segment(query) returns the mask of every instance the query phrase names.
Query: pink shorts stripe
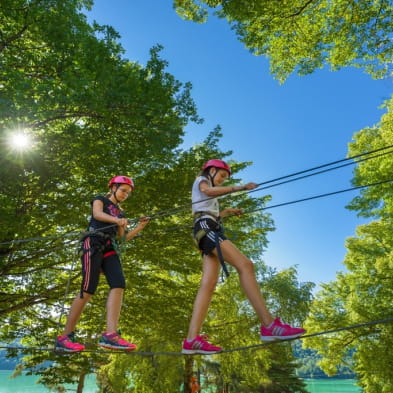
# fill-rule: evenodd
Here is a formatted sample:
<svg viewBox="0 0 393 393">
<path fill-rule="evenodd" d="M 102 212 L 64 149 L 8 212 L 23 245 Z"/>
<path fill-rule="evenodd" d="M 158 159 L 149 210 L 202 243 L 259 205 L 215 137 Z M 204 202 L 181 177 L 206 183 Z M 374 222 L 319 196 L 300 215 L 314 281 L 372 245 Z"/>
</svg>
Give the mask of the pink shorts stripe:
<svg viewBox="0 0 393 393">
<path fill-rule="evenodd" d="M 84 253 L 83 260 L 85 275 L 85 277 L 83 285 L 83 291 L 87 291 L 89 287 L 91 271 L 91 258 L 90 241 L 90 237 L 87 237 L 84 241 L 83 249 L 88 250 L 88 251 Z"/>
</svg>

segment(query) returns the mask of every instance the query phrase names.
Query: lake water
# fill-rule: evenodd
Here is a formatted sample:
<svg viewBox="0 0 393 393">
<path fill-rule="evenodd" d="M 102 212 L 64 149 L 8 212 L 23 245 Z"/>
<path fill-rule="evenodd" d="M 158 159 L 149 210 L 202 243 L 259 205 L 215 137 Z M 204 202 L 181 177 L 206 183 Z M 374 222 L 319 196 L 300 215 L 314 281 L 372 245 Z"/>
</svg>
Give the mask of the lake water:
<svg viewBox="0 0 393 393">
<path fill-rule="evenodd" d="M 36 382 L 38 378 L 35 376 L 28 376 L 24 375 L 14 378 L 10 378 L 12 371 L 6 370 L 0 370 L 0 393 L 54 393 L 52 392 Z M 94 375 L 88 375 L 86 378 L 84 393 L 97 393 L 97 388 Z M 73 387 L 71 384 L 66 387 L 72 389 Z"/>
<path fill-rule="evenodd" d="M 310 393 L 360 393 L 361 389 L 355 385 L 356 381 L 351 379 L 308 379 L 304 381 L 307 383 L 307 387 Z"/>
<path fill-rule="evenodd" d="M 9 378 L 13 371 L 5 370 L 0 370 L 0 393 L 50 393 L 49 390 L 36 383 L 38 377 L 34 376 L 28 376 L 24 375 L 16 378 Z M 356 386 L 354 380 L 326 379 L 308 379 L 306 382 L 310 393 L 359 393 L 361 392 L 360 388 Z M 94 375 L 89 375 L 86 379 L 84 393 L 96 393 L 97 389 L 95 381 Z M 72 385 L 68 386 L 68 388 L 73 389 Z"/>
</svg>

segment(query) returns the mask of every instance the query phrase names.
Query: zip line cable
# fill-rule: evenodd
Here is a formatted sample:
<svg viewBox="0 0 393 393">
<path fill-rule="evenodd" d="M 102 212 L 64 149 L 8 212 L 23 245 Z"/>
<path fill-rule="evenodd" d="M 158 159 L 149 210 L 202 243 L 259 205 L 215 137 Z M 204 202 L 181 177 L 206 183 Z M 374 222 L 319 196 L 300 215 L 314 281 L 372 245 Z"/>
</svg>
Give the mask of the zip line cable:
<svg viewBox="0 0 393 393">
<path fill-rule="evenodd" d="M 211 197 L 195 202 L 190 203 L 174 208 L 163 210 L 155 215 L 149 217 L 153 219 L 166 216 L 187 209 L 194 204 L 204 202 L 216 198 L 222 198 L 235 193 L 249 193 L 254 192 L 284 184 L 320 174 L 365 161 L 371 159 L 393 153 L 393 150 L 370 157 L 351 162 L 327 169 L 292 179 L 268 186 L 246 191 L 247 190 L 231 191 L 219 197 Z M 257 184 L 259 186 L 276 182 L 282 180 L 295 176 L 310 172 L 323 168 L 364 156 L 366 156 L 384 150 L 393 148 L 393 145 L 389 145 L 372 151 L 358 154 L 353 156 L 317 166 L 312 168 L 296 172 L 266 181 Z"/>
<path fill-rule="evenodd" d="M 11 245 L 37 241 L 54 240 L 65 237 L 73 237 L 80 234 L 80 231 L 73 231 L 75 232 L 71 232 L 55 235 L 50 235 L 46 236 L 29 238 L 23 239 L 19 239 L 1 242 L 0 241 L 0 245 Z"/>
<path fill-rule="evenodd" d="M 379 185 L 387 183 L 393 182 L 393 179 L 389 179 L 387 180 L 371 183 L 365 185 L 357 186 L 345 189 L 330 192 L 303 198 L 291 201 L 276 204 L 243 212 L 242 215 L 250 214 L 259 211 L 269 210 L 275 208 L 295 204 L 307 201 L 335 195 L 348 192 L 362 189 Z M 192 224 L 184 224 L 161 230 L 160 231 L 161 233 L 170 232 L 183 228 L 192 228 Z M 147 236 L 142 234 L 141 234 L 137 234 L 134 239 Z M 237 217 L 237 215 L 229 215 L 225 218 Z M 30 239 L 24 239 L 25 241 Z M 44 239 L 38 238 L 40 240 Z M 80 232 L 77 233 L 80 234 Z"/>
<path fill-rule="evenodd" d="M 393 145 L 383 147 L 368 152 L 362 153 L 342 159 L 338 160 L 328 163 L 324 164 L 308 169 L 292 173 L 292 174 L 287 175 L 263 182 L 258 184 L 258 186 L 274 182 L 298 175 L 309 172 L 319 169 L 334 165 L 339 163 L 354 159 L 371 154 L 384 150 L 393 148 Z M 354 162 L 357 163 L 357 161 Z"/>
<path fill-rule="evenodd" d="M 266 184 L 272 183 L 298 175 L 313 171 L 347 161 L 364 156 L 366 156 L 383 150 L 392 149 L 393 145 L 383 147 L 368 152 L 362 153 L 349 157 L 324 164 L 308 169 L 296 172 L 259 183 L 258 186 Z M 313 176 L 354 164 L 365 161 L 369 159 L 376 158 L 384 155 L 393 153 L 393 150 L 392 150 L 367 158 L 341 165 L 311 174 L 305 176 L 301 176 L 295 179 L 287 181 L 266 187 L 245 191 L 248 193 L 270 188 L 279 185 L 302 179 L 304 178 Z M 157 214 L 149 216 L 152 219 L 154 219 L 174 214 L 187 209 L 195 203 L 199 203 L 213 199 L 218 197 L 210 197 L 196 202 L 188 203 L 175 208 L 168 209 L 157 212 Z M 231 191 L 217 198 L 227 197 L 228 195 L 241 192 L 246 190 L 241 190 L 237 191 Z M 131 219 L 130 222 L 133 221 L 137 222 L 138 219 Z"/>
<path fill-rule="evenodd" d="M 321 198 L 335 195 L 352 191 L 362 189 L 379 185 L 387 183 L 393 182 L 393 178 L 387 180 L 371 183 L 365 185 L 357 186 L 345 189 L 330 192 L 303 198 L 291 201 L 276 204 L 251 210 L 244 211 L 241 215 L 251 214 L 258 211 L 262 211 L 284 206 L 295 204 L 307 201 Z M 183 224 L 158 231 L 163 233 L 175 231 L 179 229 L 186 228 L 192 228 L 192 224 Z M 147 236 L 148 235 L 142 234 L 137 234 L 134 239 Z M 239 215 L 232 214 L 225 217 L 225 218 L 238 217 Z"/>
<path fill-rule="evenodd" d="M 270 341 L 252 345 L 238 347 L 230 349 L 224 350 L 213 355 L 220 355 L 228 353 L 257 349 L 297 340 L 301 340 L 313 337 L 327 335 L 344 331 L 349 331 L 361 328 L 366 327 L 390 323 L 393 322 L 393 317 L 383 319 L 365 322 L 323 331 L 308 334 L 298 337 L 290 339 Z M 110 350 L 87 349 L 77 353 L 78 357 L 83 352 L 92 353 L 119 354 L 131 355 L 152 356 L 162 355 L 165 356 L 206 356 L 203 354 L 184 354 L 180 352 L 152 351 L 132 351 Z M 31 346 L 27 347 L 19 346 L 10 346 L 0 345 L 0 349 L 30 352 L 54 352 L 53 347 L 47 347 Z M 70 356 L 73 354 L 64 354 L 64 352 L 56 352 L 56 354 Z"/>
<path fill-rule="evenodd" d="M 336 191 L 326 193 L 300 199 L 296 200 L 277 204 L 262 208 L 260 208 L 244 212 L 243 214 L 248 214 L 253 213 L 257 211 L 266 210 L 275 208 L 294 204 L 306 201 L 317 199 L 324 197 L 335 195 L 351 191 L 358 190 L 375 186 L 387 183 L 393 182 L 393 179 L 389 179 L 387 180 L 381 181 L 364 185 L 358 186 Z"/>
<path fill-rule="evenodd" d="M 296 181 L 300 180 L 327 172 L 345 167 L 362 162 L 389 154 L 393 153 L 393 150 L 386 152 L 370 157 L 367 157 L 359 160 L 355 162 L 351 162 L 339 165 L 332 168 L 330 168 L 319 171 L 306 175 L 296 177 L 296 178 L 283 181 L 270 185 L 266 187 L 262 187 L 251 190 L 246 191 L 247 194 L 267 189 L 285 184 Z"/>
<path fill-rule="evenodd" d="M 295 204 L 307 201 L 321 198 L 334 195 L 352 191 L 366 188 L 387 183 L 392 182 L 393 179 L 389 179 L 382 181 L 368 184 L 349 188 L 341 190 L 335 191 L 304 198 L 272 205 L 256 209 L 243 212 L 241 215 L 250 214 L 258 211 L 262 211 L 284 206 Z M 185 224 L 183 225 L 177 226 L 160 231 L 163 232 L 168 232 L 176 230 L 176 229 L 188 227 L 192 228 L 192 225 Z M 238 217 L 238 215 L 229 215 L 225 218 Z M 139 234 L 135 237 L 141 237 L 146 236 L 143 234 Z"/>
<path fill-rule="evenodd" d="M 240 196 L 245 193 L 250 193 L 262 190 L 303 179 L 309 177 L 317 175 L 361 162 L 393 153 L 393 150 L 388 151 L 374 156 L 368 157 L 352 162 L 340 165 L 313 173 L 277 183 L 277 181 L 287 179 L 291 177 L 303 174 L 343 162 L 351 160 L 385 150 L 393 148 L 393 144 L 388 146 L 384 147 L 360 154 L 321 165 L 308 169 L 300 171 L 263 182 L 257 184 L 258 186 L 272 183 L 276 183 L 268 186 L 246 191 L 232 191 L 218 198 L 222 198 L 238 192 Z M 78 236 L 82 233 L 79 231 L 65 234 L 53 235 L 23 239 L 18 239 L 4 242 L 0 242 L 0 245 L 19 244 L 28 242 L 50 240 L 66 237 L 71 237 Z M 181 205 L 181 206 L 160 211 L 153 215 L 148 216 L 151 221 L 162 217 L 169 216 L 182 212 L 189 208 L 192 204 L 203 202 L 218 197 L 210 197 L 199 201 Z M 140 220 L 138 218 L 127 220 L 131 224 L 135 224 Z M 115 226 L 118 224 L 112 224 L 100 229 L 101 230 L 110 228 Z"/>
<path fill-rule="evenodd" d="M 363 185 L 326 193 L 303 198 L 291 201 L 281 203 L 251 210 L 246 211 L 241 214 L 242 215 L 250 214 L 259 211 L 269 210 L 275 208 L 286 206 L 303 202 L 335 195 L 348 192 L 362 189 L 379 185 L 387 183 L 393 182 L 393 179 L 390 179 L 382 181 L 376 182 Z M 162 233 L 171 232 L 184 228 L 192 228 L 192 224 L 183 224 L 159 231 Z M 138 234 L 133 238 L 135 239 L 147 236 L 143 234 Z M 42 238 L 34 238 L 34 240 L 45 240 L 46 237 Z M 15 243 L 12 241 L 10 242 L 4 242 L 0 244 L 6 244 Z M 229 215 L 225 218 L 230 218 L 238 215 Z M 29 241 L 29 239 L 22 239 L 21 242 Z M 80 235 L 80 232 L 77 233 Z"/>
</svg>

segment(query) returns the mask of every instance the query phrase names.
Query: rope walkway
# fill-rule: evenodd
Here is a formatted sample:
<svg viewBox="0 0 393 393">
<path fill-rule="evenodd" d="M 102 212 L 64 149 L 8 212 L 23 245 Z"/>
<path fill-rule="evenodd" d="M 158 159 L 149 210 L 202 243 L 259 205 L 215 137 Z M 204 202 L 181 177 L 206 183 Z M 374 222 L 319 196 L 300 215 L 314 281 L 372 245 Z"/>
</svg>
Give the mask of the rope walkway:
<svg viewBox="0 0 393 393">
<path fill-rule="evenodd" d="M 347 331 L 365 327 L 389 323 L 393 322 L 393 317 L 385 319 L 370 321 L 324 331 L 307 334 L 296 338 L 283 340 L 278 340 L 240 347 L 224 350 L 214 355 L 219 355 L 227 353 L 259 349 L 268 346 L 270 346 L 297 340 L 301 340 L 313 337 L 331 334 L 343 331 Z M 91 353 L 136 355 L 143 356 L 206 356 L 201 354 L 195 354 L 191 355 L 178 352 L 171 352 L 159 351 L 155 352 L 145 351 L 132 351 L 110 350 L 86 349 L 84 351 L 75 353 L 79 355 L 84 352 Z M 30 352 L 35 352 L 39 351 L 48 352 L 54 352 L 63 355 L 72 355 L 72 353 L 55 352 L 54 347 L 36 347 L 32 346 L 28 347 L 18 346 L 0 346 L 0 349 L 12 350 Z M 86 348 L 93 347 L 93 344 L 88 344 Z"/>
</svg>

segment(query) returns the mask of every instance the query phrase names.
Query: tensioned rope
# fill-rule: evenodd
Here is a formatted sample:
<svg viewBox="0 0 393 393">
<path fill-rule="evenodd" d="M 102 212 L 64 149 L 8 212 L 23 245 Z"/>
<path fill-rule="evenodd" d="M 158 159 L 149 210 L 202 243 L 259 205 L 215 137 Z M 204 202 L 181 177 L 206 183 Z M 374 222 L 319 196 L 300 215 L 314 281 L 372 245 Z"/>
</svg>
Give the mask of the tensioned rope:
<svg viewBox="0 0 393 393">
<path fill-rule="evenodd" d="M 266 181 L 258 184 L 258 185 L 262 185 L 277 181 L 282 180 L 286 178 L 296 176 L 305 173 L 309 172 L 329 166 L 333 165 L 350 160 L 354 160 L 354 159 L 378 152 L 378 151 L 382 151 L 384 150 L 393 148 L 393 145 L 388 145 L 368 152 L 362 153 L 342 159 L 338 160 L 325 164 L 320 165 L 312 168 L 296 172 L 291 174 L 276 178 L 272 180 Z M 356 161 L 355 162 L 355 163 L 360 162 L 360 160 Z"/>
<path fill-rule="evenodd" d="M 326 193 L 300 199 L 292 201 L 280 203 L 263 208 L 260 208 L 244 212 L 243 214 L 250 214 L 262 210 L 266 210 L 284 206 L 312 200 L 317 199 L 324 197 L 335 195 L 351 191 L 367 188 L 388 183 L 393 182 L 393 178 L 389 179 L 364 185 L 358 186 L 353 187 L 336 191 Z"/>
<path fill-rule="evenodd" d="M 277 204 L 246 211 L 242 212 L 241 215 L 251 214 L 259 211 L 263 211 L 280 207 L 299 203 L 311 200 L 322 198 L 352 191 L 371 187 L 387 183 L 393 182 L 393 178 L 382 181 L 371 183 L 365 185 L 357 186 L 345 189 L 330 192 L 326 193 L 303 198 L 291 201 L 279 203 Z M 182 228 L 192 228 L 192 224 L 184 224 L 160 230 L 158 231 L 162 233 L 170 232 L 178 230 Z M 149 236 L 144 234 L 137 234 L 133 239 Z M 233 217 L 239 217 L 236 215 L 231 215 L 226 215 L 225 219 Z"/>
<path fill-rule="evenodd" d="M 232 194 L 236 193 L 239 195 L 246 193 L 250 193 L 274 187 L 291 182 L 297 181 L 305 178 L 317 175 L 330 171 L 342 168 L 343 167 L 385 155 L 393 153 L 393 150 L 381 153 L 371 157 L 367 157 L 331 168 L 326 169 L 304 175 L 303 174 L 343 162 L 370 155 L 377 152 L 393 148 L 393 144 L 371 151 L 355 155 L 344 159 L 338 160 L 307 169 L 259 183 L 258 186 L 263 185 L 270 184 L 269 186 L 261 187 L 252 190 L 232 191 L 218 198 L 225 198 Z M 66 237 L 72 237 L 79 236 L 81 232 L 77 231 L 64 234 L 52 235 L 23 239 L 16 239 L 8 241 L 0 242 L 0 245 L 5 245 L 25 243 L 26 242 L 51 240 Z M 188 203 L 175 208 L 166 209 L 148 217 L 152 220 L 163 217 L 173 215 L 184 211 L 189 208 L 192 203 Z M 136 224 L 140 219 L 138 218 L 128 220 L 130 224 Z M 296 175 L 302 175 L 292 179 L 277 183 L 277 181 L 287 179 Z M 112 224 L 102 229 L 107 229 L 116 225 Z M 203 200 L 204 201 L 218 197 L 211 197 Z"/>
<path fill-rule="evenodd" d="M 344 189 L 321 194 L 281 203 L 276 204 L 251 210 L 245 211 L 241 214 L 244 215 L 254 213 L 258 211 L 262 211 L 276 208 L 280 207 L 299 203 L 311 200 L 318 199 L 339 194 L 362 189 L 393 182 L 393 178 L 389 179 L 364 185 L 357 186 Z M 175 231 L 182 228 L 190 228 L 193 226 L 190 224 L 184 224 L 165 229 L 160 230 L 161 233 L 170 232 Z M 147 236 L 144 234 L 137 234 L 134 239 Z M 34 240 L 43 240 L 48 237 L 44 237 L 42 238 L 34 238 Z M 11 244 L 15 241 L 11 241 L 9 242 L 4 242 L 0 244 Z M 21 239 L 20 242 L 30 241 L 30 239 Z M 234 215 L 229 215 L 225 217 L 228 218 L 236 216 Z M 77 233 L 80 235 L 80 232 Z M 112 225 L 108 227 L 112 227 Z"/>
<path fill-rule="evenodd" d="M 310 174 L 304 175 L 303 174 L 327 167 L 357 158 L 370 155 L 377 152 L 393 148 L 393 145 L 391 145 L 353 156 L 347 158 L 338 160 L 300 171 L 287 175 L 279 177 L 259 183 L 258 186 L 269 184 L 269 186 L 259 187 L 252 190 L 230 191 L 224 195 L 217 197 L 210 197 L 199 201 L 186 204 L 173 208 L 157 212 L 155 215 L 149 216 L 152 220 L 158 218 L 179 213 L 187 209 L 194 204 L 204 202 L 216 198 L 221 199 L 233 194 L 241 195 L 245 193 L 250 193 L 275 187 L 284 184 L 300 180 L 317 175 L 352 165 L 389 154 L 393 153 L 393 150 L 381 153 L 374 156 L 364 158 L 330 168 L 318 171 Z M 298 175 L 302 175 L 295 178 L 279 182 L 277 181 L 287 179 Z M 136 223 L 138 219 L 131 220 L 130 222 L 135 221 Z"/>
<path fill-rule="evenodd" d="M 9 245 L 25 243 L 29 242 L 40 241 L 55 240 L 60 238 L 73 237 L 80 234 L 80 231 L 71 231 L 73 232 L 69 232 L 56 235 L 50 235 L 39 237 L 35 237 L 23 239 L 17 239 L 8 241 L 0 242 L 0 245 Z"/>
<path fill-rule="evenodd" d="M 389 323 L 393 322 L 393 317 L 379 320 L 370 321 L 337 328 L 308 334 L 298 337 L 290 339 L 270 341 L 257 344 L 228 349 L 215 354 L 215 355 L 219 355 L 227 353 L 249 350 L 258 349 L 265 347 L 297 340 L 301 340 L 313 337 L 327 335 L 344 331 L 348 331 L 365 327 Z M 151 351 L 128 351 L 110 350 L 86 349 L 82 352 L 92 353 L 121 354 L 147 356 L 155 356 L 159 355 L 168 356 L 196 356 L 194 355 L 205 356 L 202 354 L 195 354 L 191 355 L 178 352 L 171 352 L 159 351 L 155 352 Z M 38 347 L 32 346 L 28 347 L 18 346 L 8 346 L 0 345 L 0 349 L 14 350 L 19 351 L 31 352 L 36 351 L 50 352 L 54 351 L 53 347 Z M 61 351 L 56 353 L 63 354 Z M 81 351 L 76 354 L 80 355 Z"/>
<path fill-rule="evenodd" d="M 381 153 L 374 156 L 362 158 L 355 162 L 351 162 L 339 165 L 332 168 L 330 168 L 318 171 L 310 174 L 299 176 L 295 178 L 283 181 L 278 182 L 274 184 L 270 185 L 266 187 L 259 187 L 255 189 L 247 191 L 247 193 L 251 193 L 263 190 L 281 185 L 300 180 L 327 172 L 345 167 L 351 165 L 357 164 L 365 161 L 393 153 L 393 150 L 390 151 Z"/>
</svg>

